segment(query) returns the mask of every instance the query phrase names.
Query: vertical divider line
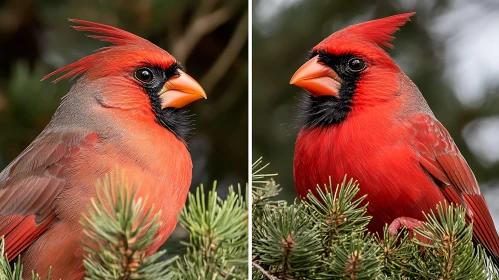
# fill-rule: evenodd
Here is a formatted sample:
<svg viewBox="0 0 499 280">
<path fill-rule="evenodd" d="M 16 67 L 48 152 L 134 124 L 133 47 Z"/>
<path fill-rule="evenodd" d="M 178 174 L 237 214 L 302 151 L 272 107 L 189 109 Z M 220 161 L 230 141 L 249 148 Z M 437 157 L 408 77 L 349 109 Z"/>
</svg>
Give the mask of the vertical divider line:
<svg viewBox="0 0 499 280">
<path fill-rule="evenodd" d="M 248 205 L 248 279 L 252 279 L 252 211 L 252 154 L 252 48 L 252 23 L 253 17 L 252 0 L 248 0 L 248 68 L 248 189 L 248 199 L 247 197 Z"/>
</svg>

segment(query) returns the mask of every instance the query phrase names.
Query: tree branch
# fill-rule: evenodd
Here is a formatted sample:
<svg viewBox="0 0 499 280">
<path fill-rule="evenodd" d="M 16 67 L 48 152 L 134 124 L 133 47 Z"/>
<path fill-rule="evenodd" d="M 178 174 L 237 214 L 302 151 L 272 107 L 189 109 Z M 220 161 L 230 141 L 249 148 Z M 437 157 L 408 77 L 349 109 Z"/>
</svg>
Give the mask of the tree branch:
<svg viewBox="0 0 499 280">
<path fill-rule="evenodd" d="M 194 11 L 193 19 L 196 19 L 202 16 L 211 12 L 218 2 L 218 0 L 202 0 L 195 12 Z"/>
<path fill-rule="evenodd" d="M 230 19 L 234 12 L 233 8 L 230 6 L 225 6 L 209 14 L 195 18 L 187 29 L 183 37 L 179 38 L 174 44 L 172 50 L 172 54 L 180 61 L 185 61 L 189 56 L 194 48 L 201 39 L 207 34 L 208 34 Z"/>
<path fill-rule="evenodd" d="M 241 19 L 240 19 L 235 31 L 230 40 L 228 44 L 220 56 L 201 80 L 201 84 L 205 90 L 205 91 L 210 92 L 228 70 L 237 58 L 239 53 L 244 46 L 247 40 L 248 22 L 248 16 L 247 11 Z"/>
<path fill-rule="evenodd" d="M 279 280 L 279 279 L 273 276 L 269 273 L 262 267 L 260 265 L 253 261 L 252 264 L 255 268 L 256 268 L 265 276 L 269 279 L 272 280 Z"/>
</svg>

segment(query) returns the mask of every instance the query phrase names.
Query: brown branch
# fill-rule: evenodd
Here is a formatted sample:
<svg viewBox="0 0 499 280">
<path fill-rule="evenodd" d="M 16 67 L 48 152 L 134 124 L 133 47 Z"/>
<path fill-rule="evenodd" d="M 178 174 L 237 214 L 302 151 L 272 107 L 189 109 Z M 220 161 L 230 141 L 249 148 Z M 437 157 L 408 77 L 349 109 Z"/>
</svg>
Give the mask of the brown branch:
<svg viewBox="0 0 499 280">
<path fill-rule="evenodd" d="M 192 22 L 187 29 L 183 37 L 179 38 L 174 44 L 172 50 L 172 55 L 182 62 L 185 62 L 198 42 L 207 34 L 208 34 L 230 19 L 234 12 L 233 8 L 230 6 L 224 6 L 213 12 L 205 15 L 194 18 Z"/>
<path fill-rule="evenodd" d="M 168 40 L 169 46 L 169 50 L 173 49 L 174 44 L 178 41 L 178 39 L 181 35 L 181 22 L 186 10 L 184 6 L 179 6 L 179 8 L 177 9 L 175 17 L 172 18 L 168 23 L 167 29 L 167 33 L 166 35 Z"/>
<path fill-rule="evenodd" d="M 247 34 L 248 28 L 248 16 L 247 11 L 239 21 L 239 22 L 228 44 L 223 51 L 216 61 L 204 76 L 201 80 L 201 84 L 205 90 L 205 91 L 210 92 L 214 87 L 217 84 L 237 58 L 241 50 L 244 46 L 248 38 Z"/>
<path fill-rule="evenodd" d="M 253 261 L 252 264 L 255 268 L 256 268 L 265 276 L 269 279 L 272 280 L 279 280 L 278 278 L 274 276 L 269 273 L 262 267 L 260 265 Z"/>
<path fill-rule="evenodd" d="M 215 6 L 217 4 L 218 0 L 202 0 L 198 7 L 194 13 L 193 15 L 193 19 L 196 19 L 202 16 L 211 12 Z"/>
</svg>

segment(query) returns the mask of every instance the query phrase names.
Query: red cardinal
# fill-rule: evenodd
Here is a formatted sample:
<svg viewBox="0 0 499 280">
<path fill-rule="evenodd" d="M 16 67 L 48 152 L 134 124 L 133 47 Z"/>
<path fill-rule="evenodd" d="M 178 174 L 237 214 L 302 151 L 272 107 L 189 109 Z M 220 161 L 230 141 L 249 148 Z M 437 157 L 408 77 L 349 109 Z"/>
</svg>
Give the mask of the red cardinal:
<svg viewBox="0 0 499 280">
<path fill-rule="evenodd" d="M 333 182 L 340 182 L 346 174 L 359 180 L 361 194 L 367 194 L 368 214 L 373 217 L 368 229 L 373 232 L 380 232 L 385 224 L 391 224 L 391 229 L 396 231 L 401 225 L 416 226 L 423 218 L 422 211 L 429 213 L 439 202 L 446 201 L 464 206 L 467 210 L 467 219 L 473 221 L 473 236 L 475 241 L 483 245 L 495 262 L 499 262 L 499 238 L 484 198 L 473 174 L 448 132 L 435 117 L 416 85 L 406 76 L 382 47 L 391 47 L 392 34 L 415 13 L 407 13 L 354 25 L 336 32 L 314 47 L 310 59 L 292 76 L 291 83 L 305 89 L 310 93 L 303 102 L 303 112 L 304 124 L 297 138 L 294 157 L 294 180 L 298 196 L 303 197 L 318 184 L 328 183 L 330 175 Z"/>
<path fill-rule="evenodd" d="M 117 169 L 126 174 L 128 181 L 141 185 L 139 195 L 149 197 L 146 206 L 161 210 L 161 223 L 158 240 L 148 250 L 151 254 L 169 237 L 177 222 L 177 215 L 184 205 L 191 181 L 192 171 L 192 161 L 185 142 L 190 126 L 188 115 L 183 106 L 206 96 L 200 85 L 183 71 L 179 63 L 167 52 L 148 41 L 125 31 L 106 25 L 79 20 L 71 20 L 76 30 L 93 33 L 90 37 L 111 43 L 112 45 L 47 75 L 44 79 L 63 73 L 55 82 L 68 78 L 80 77 L 62 101 L 47 127 L 40 134 L 0 175 L 0 236 L 5 235 L 7 257 L 12 261 L 21 252 L 25 275 L 30 275 L 33 269 L 44 278 L 49 268 L 53 279 L 83 279 L 84 271 L 83 265 L 82 230 L 79 220 L 89 201 L 95 195 L 95 183 L 106 174 Z"/>
</svg>

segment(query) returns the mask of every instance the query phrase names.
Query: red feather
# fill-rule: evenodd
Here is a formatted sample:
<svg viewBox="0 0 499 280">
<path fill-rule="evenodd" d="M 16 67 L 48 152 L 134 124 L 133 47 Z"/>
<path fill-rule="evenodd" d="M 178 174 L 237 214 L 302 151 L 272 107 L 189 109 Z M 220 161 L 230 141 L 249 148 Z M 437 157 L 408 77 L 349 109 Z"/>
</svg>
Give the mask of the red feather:
<svg viewBox="0 0 499 280">
<path fill-rule="evenodd" d="M 400 29 L 398 28 L 404 25 L 416 12 L 409 13 L 401 14 L 366 22 L 350 26 L 334 33 L 316 46 L 313 50 L 318 50 L 331 45 L 331 43 L 337 44 L 339 40 L 356 38 L 354 39 L 373 43 L 381 47 L 393 48 L 393 45 L 389 43 L 395 38 L 391 35 Z"/>
<path fill-rule="evenodd" d="M 131 33 L 117 28 L 112 26 L 107 25 L 83 20 L 73 19 L 69 19 L 69 21 L 81 25 L 72 26 L 75 30 L 94 33 L 103 35 L 102 36 L 92 35 L 88 35 L 89 37 L 108 42 L 114 45 L 137 44 L 141 44 L 144 39 Z"/>
<path fill-rule="evenodd" d="M 112 45 L 48 75 L 44 78 L 59 74 L 63 75 L 55 81 L 82 75 L 63 100 L 47 127 L 23 152 L 0 173 L 0 236 L 5 235 L 7 253 L 10 260 L 21 252 L 25 273 L 34 270 L 45 279 L 50 267 L 52 279 L 84 279 L 83 259 L 85 254 L 81 241 L 84 236 L 80 218 L 96 191 L 97 183 L 104 175 L 116 170 L 125 173 L 131 189 L 139 185 L 137 197 L 148 198 L 145 207 L 160 213 L 161 224 L 154 242 L 146 247 L 150 255 L 169 237 L 177 223 L 177 217 L 185 203 L 192 175 L 192 162 L 184 141 L 159 123 L 150 96 L 134 77 L 134 72 L 142 67 L 153 67 L 168 68 L 177 62 L 171 55 L 148 41 L 120 29 L 100 24 L 76 20 L 71 20 L 77 24 L 76 30 L 90 32 L 92 37 L 108 42 Z"/>
<path fill-rule="evenodd" d="M 473 221 L 474 225 L 474 236 L 475 240 L 482 244 L 489 253 L 499 261 L 499 238 L 484 198 L 480 191 L 478 184 L 471 170 L 455 144 L 451 137 L 442 125 L 435 119 L 427 115 L 416 115 L 410 120 L 414 127 L 415 141 L 417 142 L 421 156 L 420 162 L 422 167 L 432 176 L 436 179 L 436 183 L 441 189 L 445 197 L 449 202 L 466 207 L 468 221 Z"/>
<path fill-rule="evenodd" d="M 300 132 L 296 143 L 294 159 L 294 180 L 298 195 L 303 198 L 318 185 L 328 184 L 331 178 L 333 182 L 340 182 L 346 174 L 358 180 L 360 184 L 359 196 L 367 194 L 368 214 L 373 217 L 369 225 L 369 231 L 380 232 L 384 226 L 401 217 L 423 220 L 422 212 L 428 213 L 443 201 L 461 205 L 467 210 L 467 221 L 473 223 L 473 238 L 475 242 L 482 244 L 495 262 L 499 264 L 499 237 L 478 184 L 471 170 L 447 131 L 435 118 L 418 89 L 393 61 L 382 47 L 391 47 L 392 34 L 415 13 L 407 13 L 351 26 L 334 33 L 315 47 L 313 51 L 333 55 L 350 55 L 357 56 L 364 60 L 367 66 L 356 78 L 353 93 L 335 92 L 340 98 L 348 99 L 348 111 L 345 118 L 333 124 L 320 126 L 306 125 Z M 333 105 L 322 103 L 321 111 L 329 109 L 333 112 L 338 108 Z"/>
<path fill-rule="evenodd" d="M 166 68 L 175 63 L 175 59 L 164 50 L 158 47 L 147 40 L 128 32 L 115 27 L 83 20 L 73 19 L 69 19 L 69 21 L 79 25 L 72 26 L 75 30 L 80 31 L 94 33 L 99 35 L 87 35 L 88 37 L 111 43 L 114 45 L 98 49 L 96 53 L 85 57 L 73 63 L 63 67 L 43 77 L 42 81 L 58 74 L 66 73 L 52 81 L 55 83 L 67 78 L 72 79 L 95 70 L 91 74 L 96 77 L 102 77 L 117 69 L 126 69 L 128 61 L 137 61 L 133 58 L 144 57 L 148 61 L 153 61 L 160 66 Z M 131 56 L 132 52 L 135 55 Z"/>
<path fill-rule="evenodd" d="M 38 225 L 36 224 L 33 216 L 12 215 L 8 218 L 6 223 L 0 227 L 0 236 L 5 236 L 5 254 L 9 260 L 15 259 L 19 254 L 36 240 L 42 233 L 46 231 L 56 216 L 51 216 L 42 223 Z"/>
</svg>

